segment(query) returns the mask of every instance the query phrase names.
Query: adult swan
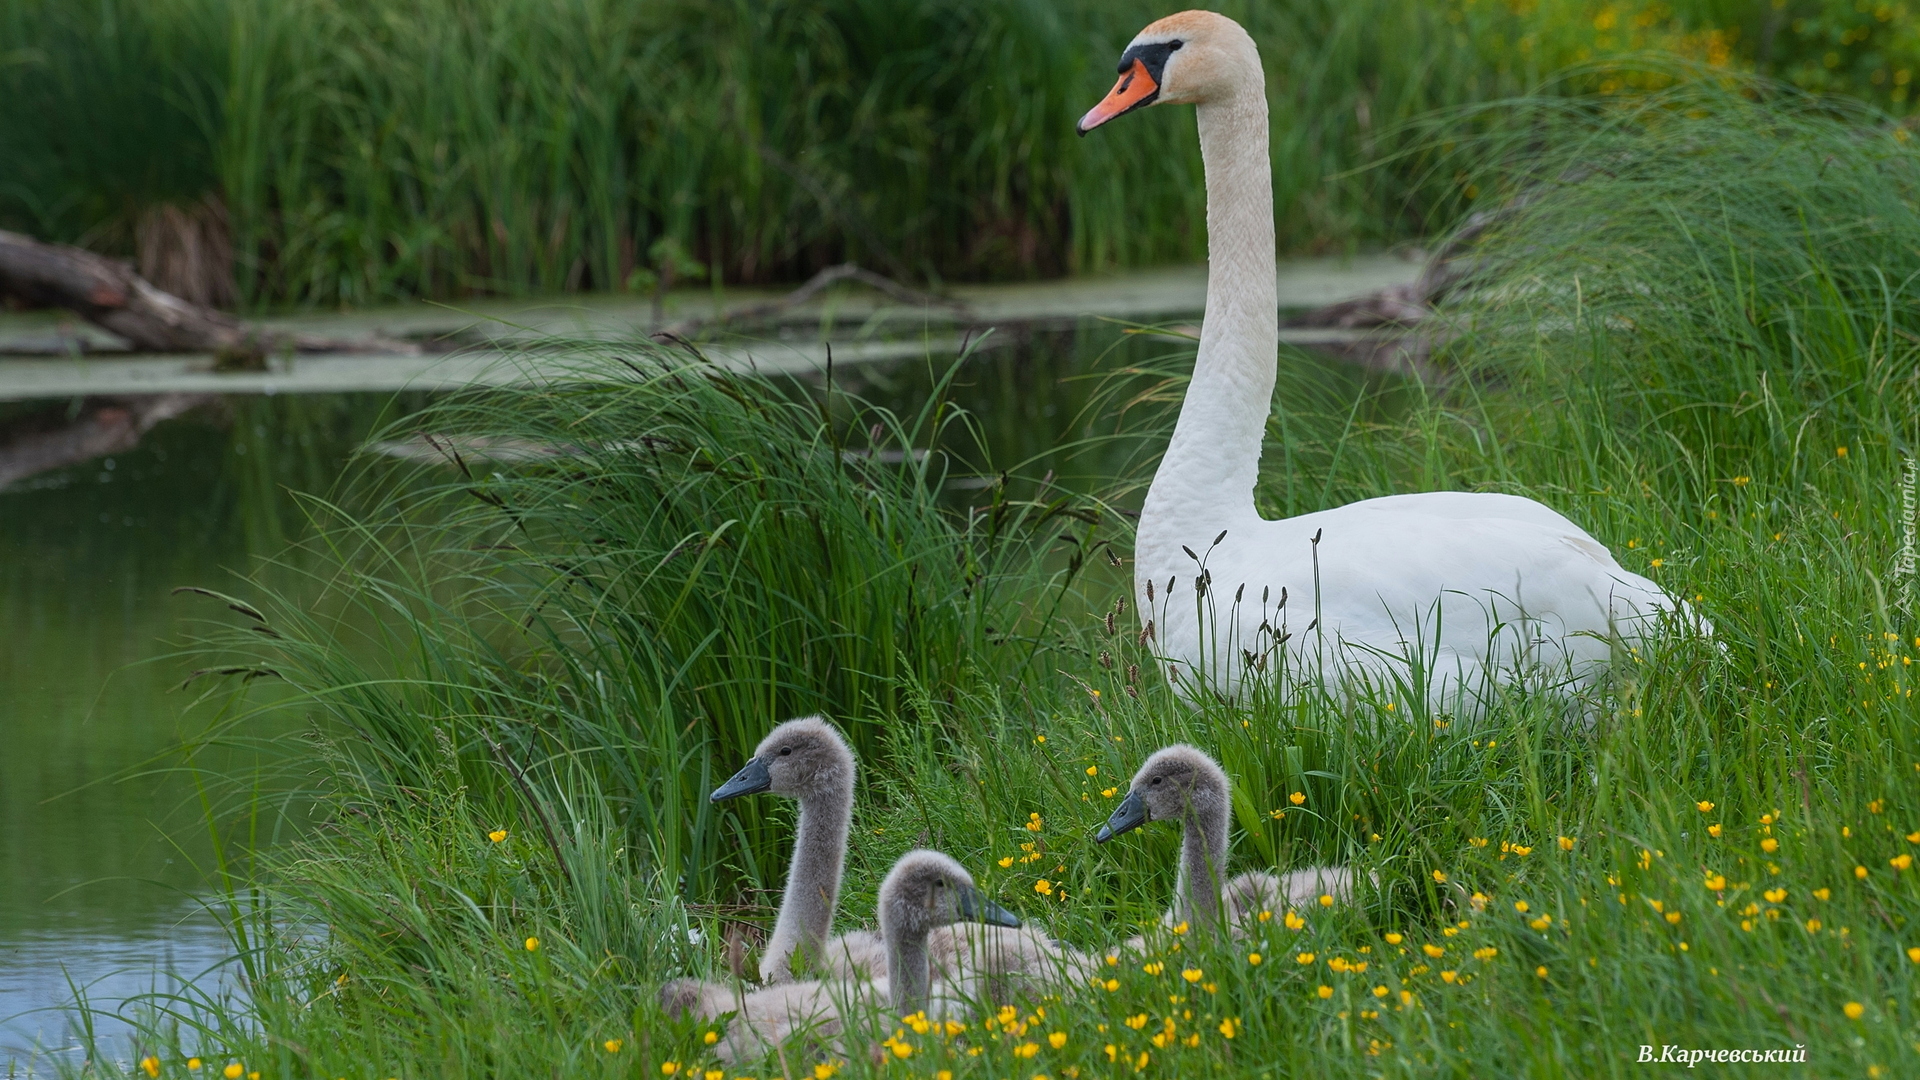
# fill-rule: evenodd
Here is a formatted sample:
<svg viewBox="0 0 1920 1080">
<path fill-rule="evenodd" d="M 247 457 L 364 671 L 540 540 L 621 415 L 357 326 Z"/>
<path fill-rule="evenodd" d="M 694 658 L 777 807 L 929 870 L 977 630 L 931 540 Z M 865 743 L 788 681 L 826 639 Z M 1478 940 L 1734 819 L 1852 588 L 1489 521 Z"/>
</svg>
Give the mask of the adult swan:
<svg viewBox="0 0 1920 1080">
<path fill-rule="evenodd" d="M 1278 332 L 1275 248 L 1265 83 L 1257 47 L 1240 25 L 1218 13 L 1188 11 L 1159 20 L 1141 32 L 1121 56 L 1117 85 L 1077 125 L 1081 135 L 1135 109 L 1166 103 L 1196 104 L 1207 194 L 1209 275 L 1204 322 L 1190 387 L 1138 521 L 1135 580 L 1139 609 L 1183 694 L 1204 688 L 1232 697 L 1250 677 L 1268 677 L 1285 666 L 1294 678 L 1373 683 L 1375 692 L 1451 712 L 1476 712 L 1487 685 L 1540 678 L 1575 688 L 1592 680 L 1618 643 L 1644 637 L 1661 613 L 1686 609 L 1653 582 L 1624 570 L 1605 547 L 1556 511 L 1530 499 L 1494 493 L 1438 492 L 1376 498 L 1283 520 L 1262 520 L 1253 504 L 1262 440 L 1275 383 Z"/>
</svg>

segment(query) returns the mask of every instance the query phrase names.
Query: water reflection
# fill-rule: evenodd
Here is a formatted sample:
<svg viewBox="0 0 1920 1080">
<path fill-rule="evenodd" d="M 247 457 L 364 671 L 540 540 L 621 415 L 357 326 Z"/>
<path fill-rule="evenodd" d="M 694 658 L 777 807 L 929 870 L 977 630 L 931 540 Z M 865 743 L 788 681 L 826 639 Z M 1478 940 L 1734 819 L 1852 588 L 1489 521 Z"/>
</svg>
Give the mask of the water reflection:
<svg viewBox="0 0 1920 1080">
<path fill-rule="evenodd" d="M 170 593 L 181 584 L 222 586 L 300 531 L 300 510 L 290 491 L 328 491 L 352 448 L 392 409 L 409 407 L 382 394 L 298 399 L 230 399 L 222 408 L 162 425 L 137 450 L 31 479 L 0 494 L 0 741 L 0 1008 L 0 1066 L 42 1038 L 51 1045 L 66 1040 L 66 1022 L 47 1010 L 71 999 L 68 978 L 109 1009 L 122 996 L 198 972 L 223 954 L 224 937 L 189 901 L 205 887 L 211 852 L 195 786 L 174 753 L 208 721 L 186 708 L 192 696 L 179 688 L 192 663 L 178 652 L 192 620 L 210 617 L 204 601 Z M 209 769 L 245 768 L 244 754 L 230 750 L 201 760 Z"/>
<path fill-rule="evenodd" d="M 90 1056 L 89 1042 L 106 1059 L 130 1059 L 130 1024 L 111 1013 L 140 1006 L 144 995 L 171 995 L 192 984 L 198 993 L 232 991 L 237 985 L 232 970 L 230 941 L 216 921 L 195 908 L 186 908 L 147 926 L 124 926 L 110 931 L 97 927 L 66 932 L 55 930 L 17 931 L 0 941 L 0 1061 L 22 1072 L 50 1071 L 59 1064 L 75 1065 Z M 91 1014 L 91 1033 L 80 1027 L 77 1015 L 67 1007 L 77 994 L 101 1010 Z"/>
</svg>

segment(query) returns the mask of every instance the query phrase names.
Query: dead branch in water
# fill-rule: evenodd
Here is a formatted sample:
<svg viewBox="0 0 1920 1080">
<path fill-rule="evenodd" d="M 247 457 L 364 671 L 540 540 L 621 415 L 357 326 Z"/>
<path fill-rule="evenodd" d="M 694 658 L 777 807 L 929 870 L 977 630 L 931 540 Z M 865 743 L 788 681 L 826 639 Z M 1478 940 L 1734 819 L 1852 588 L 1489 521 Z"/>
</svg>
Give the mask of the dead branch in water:
<svg viewBox="0 0 1920 1080">
<path fill-rule="evenodd" d="M 132 450 L 151 428 L 163 421 L 220 400 L 213 394 L 176 393 L 86 400 L 76 418 L 66 420 L 64 404 L 58 408 L 59 417 L 46 413 L 28 415 L 0 428 L 0 490 L 30 477 L 103 456 Z"/>
<path fill-rule="evenodd" d="M 0 296 L 11 295 L 36 304 L 66 308 L 129 341 L 137 352 L 209 352 L 244 366 L 262 362 L 273 353 L 420 352 L 415 344 L 382 338 L 338 339 L 276 332 L 250 325 L 220 310 L 180 298 L 156 287 L 123 262 L 68 245 L 45 243 L 26 235 L 0 230 Z"/>
<path fill-rule="evenodd" d="M 1503 206 L 1473 214 L 1426 261 L 1418 277 L 1411 283 L 1386 287 L 1369 294 L 1305 312 L 1283 321 L 1283 326 L 1297 328 L 1370 329 L 1379 332 L 1351 342 L 1315 346 L 1365 368 L 1409 374 L 1433 386 L 1447 380 L 1430 362 L 1434 351 L 1454 337 L 1458 331 L 1438 315 L 1436 305 L 1470 278 L 1475 268 L 1469 249 L 1488 229 L 1529 205 L 1534 197 L 1528 193 Z"/>
<path fill-rule="evenodd" d="M 904 304 L 944 307 L 964 316 L 970 310 L 963 302 L 916 290 L 852 263 L 845 263 L 823 269 L 784 297 L 769 302 L 718 312 L 710 316 L 686 319 L 674 323 L 652 335 L 658 340 L 686 337 L 702 328 L 721 323 L 762 319 L 776 315 L 807 302 L 832 285 L 842 281 L 855 281 L 873 288 Z"/>
</svg>

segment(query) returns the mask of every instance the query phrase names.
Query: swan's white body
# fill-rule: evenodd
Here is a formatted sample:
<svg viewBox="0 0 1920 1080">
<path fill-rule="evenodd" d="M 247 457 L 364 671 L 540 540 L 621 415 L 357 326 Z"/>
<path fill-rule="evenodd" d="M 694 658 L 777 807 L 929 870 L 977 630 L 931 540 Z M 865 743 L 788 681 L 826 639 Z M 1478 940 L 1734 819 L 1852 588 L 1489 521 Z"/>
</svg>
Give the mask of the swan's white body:
<svg viewBox="0 0 1920 1080">
<path fill-rule="evenodd" d="M 1135 594 L 1177 685 L 1189 695 L 1202 686 L 1235 697 L 1250 674 L 1268 678 L 1279 668 L 1330 686 L 1353 677 L 1411 691 L 1437 708 L 1469 710 L 1488 677 L 1503 684 L 1540 673 L 1583 684 L 1609 659 L 1613 641 L 1643 637 L 1660 614 L 1685 608 L 1650 580 L 1622 569 L 1604 546 L 1563 516 L 1535 500 L 1494 493 L 1440 492 L 1373 499 L 1283 520 L 1263 520 L 1254 507 L 1254 490 L 1275 381 L 1279 325 L 1265 82 L 1254 41 L 1230 18 L 1193 10 L 1160 20 L 1138 35 L 1122 62 L 1139 54 L 1163 68 L 1136 67 L 1081 124 L 1083 131 L 1141 105 L 1167 101 L 1196 103 L 1208 199 L 1209 278 L 1204 322 L 1190 388 L 1138 521 Z M 1157 90 L 1142 101 L 1139 80 L 1156 74 Z M 1204 571 L 1206 596 L 1194 588 Z"/>
</svg>

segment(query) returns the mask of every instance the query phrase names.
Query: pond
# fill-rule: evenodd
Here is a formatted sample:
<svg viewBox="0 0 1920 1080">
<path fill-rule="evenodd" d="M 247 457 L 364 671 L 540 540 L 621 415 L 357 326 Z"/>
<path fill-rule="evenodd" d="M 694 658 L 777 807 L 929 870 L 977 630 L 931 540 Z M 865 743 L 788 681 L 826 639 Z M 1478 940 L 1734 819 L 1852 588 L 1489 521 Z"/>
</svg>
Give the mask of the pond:
<svg viewBox="0 0 1920 1080">
<path fill-rule="evenodd" d="M 218 918 L 210 910 L 213 845 L 207 837 L 200 778 L 247 769 L 250 751 L 225 747 L 183 766 L 180 750 L 203 734 L 215 710 L 191 707 L 194 627 L 226 614 L 213 600 L 173 591 L 183 585 L 225 589 L 302 533 L 299 492 L 324 494 L 338 484 L 353 454 L 379 426 L 425 404 L 420 395 L 330 394 L 235 398 L 159 426 L 133 451 L 33 478 L 0 493 L 0 622 L 10 637 L 0 663 L 0 874 L 0 1064 L 29 1069 L 51 1057 L 76 1062 L 86 1051 L 68 1008 L 77 991 L 107 1010 L 145 992 L 226 979 L 230 949 Z M 1078 332 L 1035 333 L 979 353 L 958 372 L 949 395 L 980 418 L 985 452 L 996 464 L 1038 474 L 1110 473 L 1142 448 L 1120 442 L 1070 461 L 1058 447 L 1088 434 L 1080 421 L 1099 380 L 1079 377 L 1189 350 L 1184 342 L 1126 337 L 1110 324 L 1084 324 Z M 893 408 L 912 408 L 925 401 L 947 359 L 840 369 L 836 385 Z M 93 1031 L 103 1055 L 126 1056 L 119 1028 L 104 1023 Z M 269 727 L 245 733 L 264 742 L 280 732 Z M 262 823 L 264 843 L 284 826 Z"/>
</svg>

